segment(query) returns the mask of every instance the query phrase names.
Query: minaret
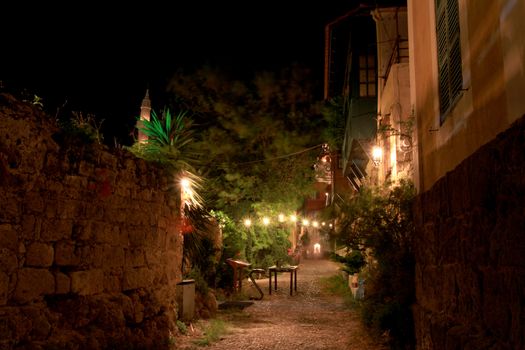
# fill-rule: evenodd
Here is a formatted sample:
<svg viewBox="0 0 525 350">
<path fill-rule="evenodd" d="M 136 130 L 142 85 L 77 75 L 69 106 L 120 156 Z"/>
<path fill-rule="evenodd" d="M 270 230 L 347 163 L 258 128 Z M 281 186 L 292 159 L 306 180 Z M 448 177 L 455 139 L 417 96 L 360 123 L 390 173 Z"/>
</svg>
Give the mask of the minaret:
<svg viewBox="0 0 525 350">
<path fill-rule="evenodd" d="M 150 121 L 151 111 L 151 102 L 149 98 L 149 89 L 147 89 L 146 92 L 144 99 L 142 101 L 141 108 L 140 119 L 137 124 L 138 132 L 138 140 L 140 143 L 144 143 L 148 140 L 148 136 L 143 133 L 139 128 L 143 126 L 143 125 L 142 121 L 145 120 Z"/>
</svg>

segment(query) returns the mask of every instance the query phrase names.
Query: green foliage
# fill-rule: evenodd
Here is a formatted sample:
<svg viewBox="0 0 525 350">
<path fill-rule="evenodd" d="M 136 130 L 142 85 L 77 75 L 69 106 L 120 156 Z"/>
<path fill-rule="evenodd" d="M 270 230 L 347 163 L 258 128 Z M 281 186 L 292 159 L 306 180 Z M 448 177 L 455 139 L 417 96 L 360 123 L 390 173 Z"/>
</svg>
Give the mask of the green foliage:
<svg viewBox="0 0 525 350">
<path fill-rule="evenodd" d="M 250 261 L 257 267 L 266 269 L 270 266 L 274 265 L 278 262 L 284 265 L 290 263 L 291 259 L 288 255 L 288 248 L 292 247 L 288 237 L 289 233 L 288 230 L 272 227 L 258 226 L 251 228 L 250 232 L 252 233 L 252 249 L 251 247 L 252 256 Z"/>
<path fill-rule="evenodd" d="M 233 271 L 230 266 L 226 263 L 226 259 L 230 258 L 242 260 L 246 260 L 244 253 L 247 242 L 247 236 L 244 227 L 234 221 L 226 214 L 220 211 L 212 211 L 211 213 L 219 223 L 223 236 L 223 244 L 221 258 L 217 267 L 216 285 L 219 287 L 228 289 L 232 287 L 233 283 Z"/>
<path fill-rule="evenodd" d="M 203 295 L 207 295 L 209 288 L 208 284 L 203 275 L 199 267 L 197 266 L 192 266 L 191 270 L 190 271 L 185 277 L 185 279 L 193 279 L 195 282 L 195 290 L 197 291 Z"/>
<path fill-rule="evenodd" d="M 289 246 L 287 230 L 253 226 L 248 231 L 241 223 L 244 217 L 266 216 L 275 217 L 281 212 L 290 213 L 300 207 L 305 196 L 311 193 L 316 171 L 312 167 L 320 149 L 320 129 L 321 124 L 320 105 L 314 98 L 309 72 L 300 67 L 296 66 L 278 73 L 258 72 L 251 81 L 241 81 L 209 67 L 204 67 L 189 74 L 179 73 L 170 83 L 170 89 L 175 95 L 174 103 L 178 109 L 190 111 L 196 130 L 192 149 L 197 152 L 199 174 L 207 179 L 202 191 L 206 207 L 214 209 L 223 231 L 223 254 L 217 269 L 217 286 L 232 287 L 232 269 L 225 263 L 225 259 L 232 258 L 250 261 L 253 267 L 266 267 L 279 261 L 286 263 L 288 258 L 287 251 Z"/>
<path fill-rule="evenodd" d="M 286 207 L 287 211 L 297 210 L 305 194 L 311 191 L 315 173 L 311 166 L 315 162 L 316 150 L 302 151 L 319 143 L 319 104 L 314 102 L 308 72 L 298 67 L 284 70 L 278 74 L 265 72 L 256 74 L 251 82 L 236 80 L 215 69 L 204 67 L 191 74 L 180 74 L 172 80 L 170 88 L 176 96 L 176 102 L 182 109 L 191 110 L 200 131 L 195 147 L 204 155 L 200 158 L 202 173 L 208 179 L 205 191 L 207 205 L 230 214 L 233 219 L 238 219 L 251 212 L 254 204 L 263 203 Z"/>
<path fill-rule="evenodd" d="M 148 137 L 147 141 L 143 143 L 137 142 L 128 149 L 137 156 L 146 160 L 158 162 L 174 174 L 184 170 L 195 174 L 195 166 L 197 162 L 197 155 L 192 147 L 193 137 L 192 120 L 187 117 L 187 111 L 182 111 L 173 117 L 169 109 L 165 109 L 160 118 L 153 109 L 151 115 L 151 120 L 141 120 L 139 129 Z"/>
<path fill-rule="evenodd" d="M 344 264 L 343 270 L 351 275 L 360 272 L 361 268 L 365 266 L 366 262 L 363 253 L 359 250 L 353 250 L 345 256 L 343 256 L 333 253 L 331 257 L 334 261 Z"/>
<path fill-rule="evenodd" d="M 76 139 L 84 143 L 90 144 L 95 143 L 102 144 L 104 139 L 101 128 L 104 120 L 98 121 L 95 115 L 78 111 L 72 111 L 70 115 L 63 116 L 56 121 L 58 125 L 65 134 L 66 138 Z"/>
<path fill-rule="evenodd" d="M 187 334 L 187 327 L 185 323 L 179 320 L 177 320 L 176 323 L 177 327 L 182 334 Z"/>
<path fill-rule="evenodd" d="M 194 207 L 190 208 L 186 206 L 184 209 L 184 217 L 188 219 L 191 225 L 192 231 L 185 234 L 183 244 L 183 253 L 184 257 L 183 262 L 183 271 L 190 269 L 189 273 L 196 281 L 197 284 L 202 280 L 203 286 L 195 285 L 202 291 L 207 293 L 208 286 L 215 286 L 216 270 L 217 265 L 215 248 L 213 247 L 213 243 L 209 236 L 209 230 L 214 224 L 214 219 L 203 207 Z"/>
<path fill-rule="evenodd" d="M 228 325 L 224 321 L 217 319 L 212 319 L 209 324 L 205 326 L 203 330 L 204 334 L 202 338 L 195 340 L 194 343 L 200 346 L 208 346 L 217 341 L 226 333 L 228 329 Z"/>
<path fill-rule="evenodd" d="M 386 331 L 390 336 L 391 346 L 396 349 L 410 349 L 414 347 L 413 321 L 411 307 L 414 301 L 414 260 L 412 248 L 412 241 L 414 233 L 414 226 L 412 212 L 412 204 L 415 193 L 415 189 L 411 183 L 402 180 L 399 184 L 390 190 L 386 189 L 380 190 L 363 189 L 361 193 L 353 199 L 347 200 L 340 213 L 340 221 L 339 238 L 349 249 L 366 251 L 369 256 L 367 269 L 370 277 L 366 280 L 365 298 L 362 303 L 362 314 L 365 324 L 380 335 Z"/>
<path fill-rule="evenodd" d="M 341 146 L 343 144 L 345 132 L 345 119 L 343 111 L 343 98 L 340 95 L 326 102 L 323 106 L 321 110 L 325 122 L 325 126 L 322 133 L 323 139 L 329 146 L 331 150 L 338 150 Z"/>
<path fill-rule="evenodd" d="M 348 286 L 348 281 L 343 278 L 340 274 L 337 274 L 332 276 L 323 278 L 321 280 L 321 284 L 323 289 L 330 294 L 339 296 L 343 298 L 346 307 L 355 307 L 355 300 L 353 296 L 351 291 Z"/>
<path fill-rule="evenodd" d="M 253 268 L 266 268 L 276 264 L 277 260 L 285 264 L 291 262 L 289 257 L 287 251 L 291 244 L 288 239 L 289 231 L 285 228 L 279 228 L 254 225 L 247 229 L 242 223 L 233 220 L 223 212 L 215 211 L 211 214 L 219 221 L 223 234 L 223 251 L 217 274 L 217 285 L 223 288 L 231 288 L 233 281 L 233 272 L 230 266 L 226 263 L 226 259 L 231 258 L 247 261 L 251 263 Z"/>
</svg>

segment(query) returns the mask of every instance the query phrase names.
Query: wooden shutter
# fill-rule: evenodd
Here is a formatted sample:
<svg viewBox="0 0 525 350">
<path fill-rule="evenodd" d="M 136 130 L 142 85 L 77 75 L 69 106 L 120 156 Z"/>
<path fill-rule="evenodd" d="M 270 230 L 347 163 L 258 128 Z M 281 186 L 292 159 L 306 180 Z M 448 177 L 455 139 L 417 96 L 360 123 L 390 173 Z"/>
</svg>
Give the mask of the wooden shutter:
<svg viewBox="0 0 525 350">
<path fill-rule="evenodd" d="M 436 23 L 437 45 L 439 84 L 440 118 L 442 123 L 449 111 L 461 93 L 463 83 L 462 78 L 461 50 L 460 39 L 459 12 L 458 0 L 436 0 Z"/>
</svg>

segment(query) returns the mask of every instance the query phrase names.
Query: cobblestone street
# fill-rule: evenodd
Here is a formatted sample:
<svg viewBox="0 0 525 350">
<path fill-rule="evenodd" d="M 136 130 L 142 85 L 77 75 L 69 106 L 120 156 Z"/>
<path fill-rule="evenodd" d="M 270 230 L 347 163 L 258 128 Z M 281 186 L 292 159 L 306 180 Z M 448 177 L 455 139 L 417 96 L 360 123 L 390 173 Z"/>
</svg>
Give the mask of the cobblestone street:
<svg viewBox="0 0 525 350">
<path fill-rule="evenodd" d="M 369 338 L 359 321 L 358 315 L 344 306 L 342 298 L 327 294 L 320 285 L 321 278 L 332 276 L 338 272 L 338 264 L 325 260 L 303 260 L 300 265 L 297 277 L 297 295 L 289 296 L 289 285 L 290 281 L 288 273 L 279 274 L 277 291 L 268 296 L 268 279 L 259 279 L 258 283 L 265 294 L 263 300 L 259 301 L 241 311 L 234 312 L 220 310 L 218 318 L 225 320 L 229 326 L 229 331 L 219 341 L 212 343 L 209 349 L 241 349 L 245 350 L 264 349 L 300 349 L 304 350 L 325 349 L 348 349 L 373 350 L 386 349 Z M 187 349 L 197 348 L 196 344 L 191 346 L 191 337 L 187 337 L 184 345 L 178 344 Z M 247 291 L 251 294 L 256 295 L 254 291 Z M 247 289 L 250 283 L 245 283 Z"/>
</svg>

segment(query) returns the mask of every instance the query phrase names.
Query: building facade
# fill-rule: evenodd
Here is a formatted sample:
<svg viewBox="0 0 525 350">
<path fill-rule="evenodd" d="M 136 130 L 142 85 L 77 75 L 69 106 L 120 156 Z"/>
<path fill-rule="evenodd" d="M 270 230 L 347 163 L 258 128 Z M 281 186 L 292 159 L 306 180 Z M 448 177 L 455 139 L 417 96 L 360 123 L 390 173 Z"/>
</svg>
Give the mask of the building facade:
<svg viewBox="0 0 525 350">
<path fill-rule="evenodd" d="M 426 191 L 440 178 L 453 169 L 463 160 L 508 127 L 525 113 L 525 100 L 522 96 L 525 89 L 525 24 L 523 20 L 525 13 L 525 2 L 515 0 L 486 0 L 478 1 L 456 0 L 421 0 L 408 2 L 412 105 L 416 116 L 419 159 L 419 190 Z"/>
<path fill-rule="evenodd" d="M 377 117 L 377 132 L 375 145 L 380 149 L 381 158 L 377 160 L 378 172 L 378 183 L 382 184 L 386 182 L 395 183 L 401 178 L 413 180 L 414 174 L 414 160 L 417 156 L 416 152 L 414 134 L 414 127 L 415 120 L 410 103 L 410 82 L 407 13 L 406 6 L 396 7 L 379 8 L 372 10 L 372 16 L 376 23 L 377 41 L 377 74 L 378 78 Z"/>
<path fill-rule="evenodd" d="M 525 221 L 525 155 L 525 100 L 523 96 L 525 85 L 525 2 L 514 0 L 408 0 L 411 104 L 416 122 L 418 161 L 415 171 L 419 194 L 415 208 L 417 233 L 414 240 L 416 301 L 414 309 L 417 349 L 525 349 L 525 295 L 523 287 L 525 283 L 524 233 Z"/>
</svg>

